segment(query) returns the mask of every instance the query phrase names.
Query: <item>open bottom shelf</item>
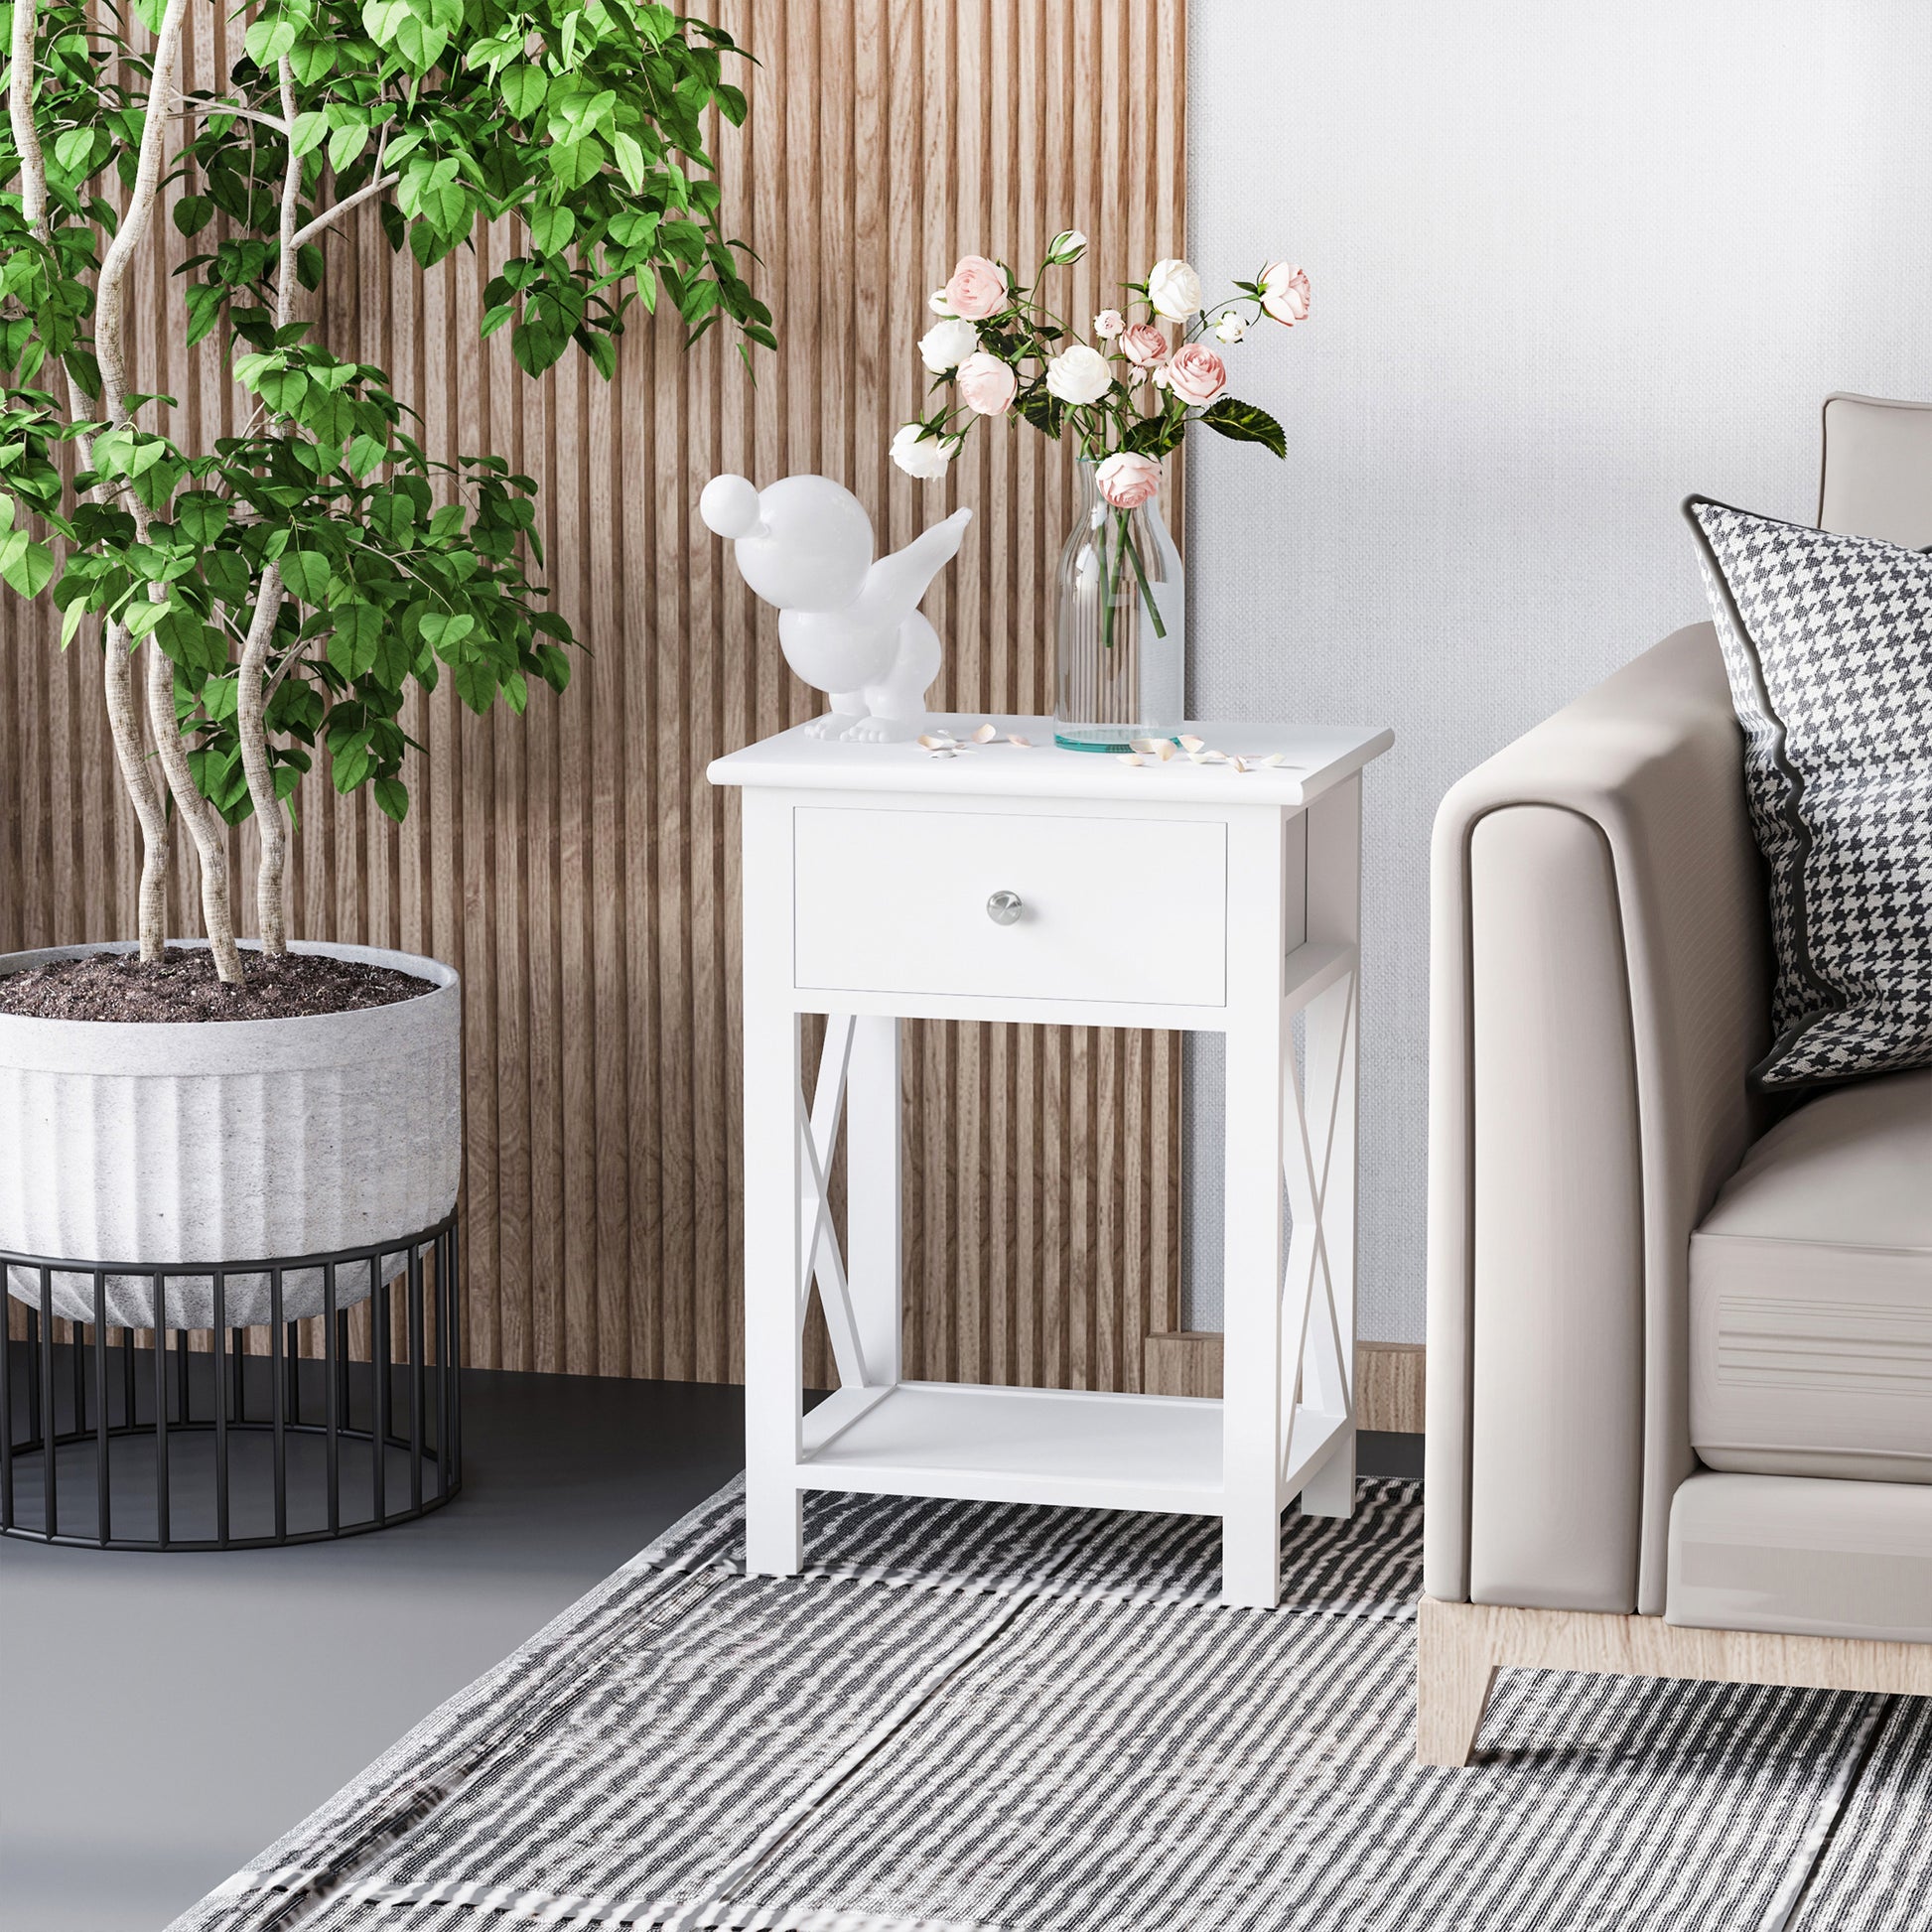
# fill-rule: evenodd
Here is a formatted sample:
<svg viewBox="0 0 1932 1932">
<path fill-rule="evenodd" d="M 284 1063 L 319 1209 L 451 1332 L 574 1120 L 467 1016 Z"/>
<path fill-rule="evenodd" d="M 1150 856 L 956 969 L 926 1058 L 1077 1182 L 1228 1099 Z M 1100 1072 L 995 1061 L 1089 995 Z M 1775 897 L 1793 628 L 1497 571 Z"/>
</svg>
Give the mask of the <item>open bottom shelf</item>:
<svg viewBox="0 0 1932 1932">
<path fill-rule="evenodd" d="M 805 1416 L 799 1477 L 801 1487 L 1214 1515 L 1222 1511 L 1221 1404 L 1205 1399 L 908 1382 L 887 1389 L 843 1389 Z"/>
</svg>

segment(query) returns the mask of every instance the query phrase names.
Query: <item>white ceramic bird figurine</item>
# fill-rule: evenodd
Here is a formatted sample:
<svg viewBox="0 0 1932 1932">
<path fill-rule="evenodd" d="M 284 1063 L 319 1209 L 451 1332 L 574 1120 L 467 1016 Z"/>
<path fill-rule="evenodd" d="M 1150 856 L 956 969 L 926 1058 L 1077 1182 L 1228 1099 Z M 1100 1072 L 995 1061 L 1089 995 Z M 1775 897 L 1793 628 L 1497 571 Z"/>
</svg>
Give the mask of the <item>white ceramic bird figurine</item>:
<svg viewBox="0 0 1932 1932">
<path fill-rule="evenodd" d="M 972 510 L 962 508 L 894 554 L 875 561 L 872 522 L 859 498 L 827 477 L 790 476 L 759 490 L 744 477 L 723 474 L 704 486 L 699 511 L 708 528 L 733 542 L 737 567 L 755 595 L 780 611 L 779 633 L 786 662 L 804 682 L 828 694 L 831 710 L 806 728 L 815 736 L 862 743 L 904 741 L 916 736 L 925 722 L 924 698 L 941 665 L 941 641 L 917 606 L 936 573 L 957 554 Z"/>
</svg>

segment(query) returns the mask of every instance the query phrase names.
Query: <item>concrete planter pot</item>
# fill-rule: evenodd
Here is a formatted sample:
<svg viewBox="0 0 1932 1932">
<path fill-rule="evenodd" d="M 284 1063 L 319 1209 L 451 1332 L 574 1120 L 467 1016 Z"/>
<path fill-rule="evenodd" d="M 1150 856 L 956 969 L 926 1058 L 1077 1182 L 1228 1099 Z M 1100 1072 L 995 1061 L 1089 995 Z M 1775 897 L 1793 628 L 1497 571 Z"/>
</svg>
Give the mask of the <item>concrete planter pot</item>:
<svg viewBox="0 0 1932 1932">
<path fill-rule="evenodd" d="M 267 1260 L 366 1246 L 431 1227 L 454 1207 L 461 1164 L 461 1046 L 459 975 L 427 958 L 373 948 L 293 943 L 290 949 L 395 968 L 430 983 L 424 995 L 388 1006 L 296 1019 L 177 1024 L 74 1022 L 0 1014 L 0 1249 L 42 1257 L 134 1265 Z M 212 1280 L 203 1276 L 168 1282 L 164 1327 L 208 1327 L 213 1321 Z M 261 1273 L 224 1278 L 224 1318 L 231 1328 L 271 1319 L 269 1279 Z M 153 1282 L 122 1274 L 107 1280 L 108 1324 L 153 1327 Z M 293 1320 L 324 1311 L 323 1272 L 313 1269 L 284 1275 L 283 1318 Z M 55 1311 L 90 1323 L 95 1316 L 90 1277 L 56 1274 Z M 0 975 L 91 952 L 133 950 L 122 944 L 0 955 Z M 336 1305 L 343 1308 L 369 1296 L 368 1266 L 339 1268 Z M 7 1285 L 15 1298 L 39 1305 L 39 1274 L 12 1267 Z M 383 1269 L 390 1278 L 406 1263 L 401 1251 Z"/>
</svg>

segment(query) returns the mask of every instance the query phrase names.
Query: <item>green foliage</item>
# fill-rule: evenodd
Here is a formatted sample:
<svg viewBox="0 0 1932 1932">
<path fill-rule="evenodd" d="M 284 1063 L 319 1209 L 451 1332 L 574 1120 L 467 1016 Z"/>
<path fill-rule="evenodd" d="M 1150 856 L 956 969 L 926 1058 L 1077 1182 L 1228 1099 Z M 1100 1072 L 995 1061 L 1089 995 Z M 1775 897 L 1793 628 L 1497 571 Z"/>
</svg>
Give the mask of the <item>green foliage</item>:
<svg viewBox="0 0 1932 1932">
<path fill-rule="evenodd" d="M 118 420 L 104 408 L 94 330 L 95 282 L 117 221 L 110 194 L 133 179 L 150 71 L 105 10 L 61 3 L 42 8 L 33 111 L 47 170 L 47 213 L 29 225 L 11 128 L 0 122 L 0 578 L 21 597 L 53 596 L 66 646 L 89 618 L 124 627 L 127 648 L 166 652 L 198 786 L 231 822 L 251 811 L 237 739 L 239 658 L 272 567 L 281 588 L 264 679 L 270 759 L 282 797 L 319 759 L 341 791 L 366 785 L 391 817 L 406 813 L 404 701 L 449 675 L 460 700 L 481 714 L 500 700 L 520 713 L 533 683 L 566 688 L 572 631 L 547 606 L 532 483 L 494 456 L 434 458 L 417 442 L 383 369 L 340 359 L 276 319 L 284 178 L 298 167 L 296 280 L 314 290 L 353 220 L 378 219 L 391 247 L 433 265 L 488 223 L 508 219 L 525 244 L 488 286 L 482 334 L 508 326 L 514 360 L 535 375 L 577 345 L 608 378 L 630 304 L 669 301 L 694 341 L 723 317 L 750 343 L 773 347 L 769 314 L 741 276 L 703 132 L 709 112 L 741 122 L 746 98 L 723 77 L 729 35 L 640 0 L 283 0 L 241 8 L 238 59 L 224 95 L 192 95 L 167 175 L 175 226 L 198 245 L 180 270 L 186 342 L 219 333 L 234 377 L 256 405 L 242 434 L 190 450 L 143 424 L 156 397 L 127 397 Z M 291 69 L 295 112 L 285 123 L 279 62 Z M 152 29 L 162 0 L 139 0 L 137 15 Z M 63 482 L 62 444 L 85 449 Z"/>
<path fill-rule="evenodd" d="M 1169 397 L 1160 414 L 1135 418 L 1122 436 L 1120 447 L 1124 450 L 1161 460 L 1180 446 L 1189 420 L 1180 410 L 1173 406 L 1175 399 Z M 1204 412 L 1200 420 L 1207 420 Z"/>
<path fill-rule="evenodd" d="M 1281 424 L 1268 413 L 1255 406 L 1222 396 L 1200 415 L 1200 421 L 1230 440 L 1256 443 L 1265 447 L 1279 458 L 1286 458 L 1286 438 Z"/>
<path fill-rule="evenodd" d="M 268 661 L 270 750 L 283 796 L 320 750 L 339 791 L 373 782 L 381 806 L 399 816 L 407 804 L 399 773 L 411 742 L 396 721 L 411 681 L 433 688 L 447 670 L 462 700 L 481 713 L 500 697 L 520 712 L 533 679 L 560 691 L 569 683 L 568 625 L 538 605 L 544 591 L 524 574 L 521 558 L 534 548 L 534 484 L 494 457 L 436 463 L 400 427 L 400 412 L 375 369 L 299 343 L 237 359 L 236 374 L 270 411 L 266 425 L 243 437 L 219 439 L 210 458 L 191 458 L 165 439 L 124 431 L 99 434 L 77 487 L 148 489 L 161 507 L 142 536 L 131 513 L 112 501 L 82 503 L 73 518 L 79 540 L 53 594 L 74 622 L 76 611 L 123 622 L 133 640 L 152 638 L 175 664 L 178 717 L 196 739 L 194 762 L 199 787 L 232 821 L 251 810 L 236 735 L 238 652 L 270 565 L 284 589 Z"/>
<path fill-rule="evenodd" d="M 1058 440 L 1066 415 L 1066 407 L 1046 390 L 1042 376 L 1038 377 L 1016 393 L 1013 406 L 1020 417 L 1054 440 Z"/>
<path fill-rule="evenodd" d="M 724 31 L 632 0 L 548 0 L 513 7 L 498 0 L 281 0 L 253 11 L 228 101 L 280 119 L 276 62 L 286 55 L 294 71 L 297 110 L 290 137 L 305 166 L 299 228 L 324 206 L 388 180 L 380 214 L 390 245 L 432 265 L 471 237 L 479 222 L 513 217 L 527 244 L 487 286 L 484 335 L 508 324 L 516 361 L 531 374 L 552 366 L 574 342 L 608 377 L 628 305 L 668 296 L 695 340 L 723 316 L 755 343 L 774 347 L 769 315 L 740 274 L 737 248 L 726 236 L 703 124 L 707 108 L 741 122 L 746 99 L 722 77 L 724 57 L 737 51 Z M 199 190 L 176 219 L 192 235 L 228 216 L 226 235 L 187 264 L 195 329 L 205 334 L 225 310 L 236 333 L 263 348 L 274 332 L 268 290 L 287 138 L 258 120 L 206 113 L 186 156 Z M 304 250 L 299 273 L 307 288 L 320 282 L 323 255 Z"/>
</svg>

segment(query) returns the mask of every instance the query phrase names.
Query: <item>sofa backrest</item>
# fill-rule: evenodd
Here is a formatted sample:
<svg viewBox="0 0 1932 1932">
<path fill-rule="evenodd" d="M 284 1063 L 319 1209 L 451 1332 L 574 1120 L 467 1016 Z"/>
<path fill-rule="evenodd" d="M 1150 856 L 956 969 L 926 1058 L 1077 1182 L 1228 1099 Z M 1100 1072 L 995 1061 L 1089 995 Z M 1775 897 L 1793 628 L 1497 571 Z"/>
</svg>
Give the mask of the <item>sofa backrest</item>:
<svg viewBox="0 0 1932 1932">
<path fill-rule="evenodd" d="M 1915 548 L 1932 547 L 1932 405 L 1840 393 L 1827 398 L 1823 413 L 1823 451 L 1819 526 L 1833 532 L 1877 538 Z"/>
</svg>

